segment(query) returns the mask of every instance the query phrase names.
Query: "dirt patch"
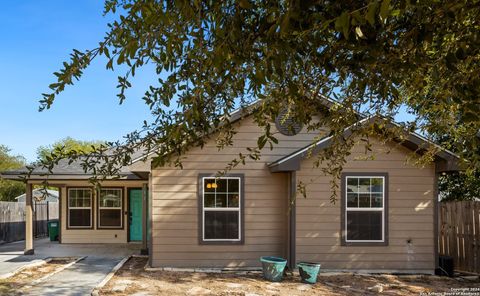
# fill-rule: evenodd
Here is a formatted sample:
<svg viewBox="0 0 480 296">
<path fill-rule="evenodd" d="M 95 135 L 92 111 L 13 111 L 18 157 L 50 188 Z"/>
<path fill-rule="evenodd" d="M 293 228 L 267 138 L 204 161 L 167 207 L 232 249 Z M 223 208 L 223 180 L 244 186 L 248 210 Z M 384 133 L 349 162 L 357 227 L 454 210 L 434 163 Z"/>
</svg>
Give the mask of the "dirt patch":
<svg viewBox="0 0 480 296">
<path fill-rule="evenodd" d="M 347 273 L 335 274 L 323 274 L 318 279 L 318 283 L 314 285 L 302 284 L 297 274 L 286 276 L 281 283 L 272 283 L 265 280 L 260 272 L 230 273 L 202 273 L 163 271 L 145 271 L 146 258 L 131 258 L 102 289 L 99 294 L 104 295 L 216 295 L 252 296 L 263 295 L 375 295 L 381 292 L 387 295 L 403 295 L 418 294 L 422 292 L 449 292 L 453 288 L 480 288 L 480 281 L 470 281 L 433 276 L 360 275 Z"/>
<path fill-rule="evenodd" d="M 21 295 L 21 289 L 26 286 L 31 284 L 34 281 L 42 278 L 62 268 L 66 265 L 74 261 L 75 257 L 71 259 L 53 259 L 49 261 L 42 264 L 24 269 L 12 276 L 8 278 L 0 280 L 0 295 Z"/>
<path fill-rule="evenodd" d="M 452 278 L 427 275 L 362 275 L 345 273 L 347 274 L 320 276 L 318 282 L 325 285 L 333 287 L 338 287 L 343 290 L 350 291 L 355 295 L 360 295 L 368 293 L 376 294 L 381 292 L 390 295 L 418 295 L 421 293 L 432 293 L 453 292 L 452 288 L 472 288 L 472 291 L 478 291 L 480 284 L 480 280 L 466 280 L 459 278 Z"/>
</svg>

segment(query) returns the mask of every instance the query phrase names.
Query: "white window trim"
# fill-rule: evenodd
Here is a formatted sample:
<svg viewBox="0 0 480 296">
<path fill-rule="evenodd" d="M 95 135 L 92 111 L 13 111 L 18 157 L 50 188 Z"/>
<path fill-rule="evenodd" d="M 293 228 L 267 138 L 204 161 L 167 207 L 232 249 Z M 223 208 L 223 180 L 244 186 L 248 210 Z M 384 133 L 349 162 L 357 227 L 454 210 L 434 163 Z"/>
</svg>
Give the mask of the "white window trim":
<svg viewBox="0 0 480 296">
<path fill-rule="evenodd" d="M 345 178 L 345 194 L 344 198 L 345 206 L 345 213 L 344 217 L 345 221 L 344 220 L 345 226 L 345 243 L 381 243 L 385 242 L 385 188 L 386 190 L 385 177 L 383 176 L 374 176 L 376 175 L 368 176 L 364 176 L 346 175 Z M 366 211 L 370 212 L 377 211 L 382 211 L 382 240 L 348 240 L 348 225 L 347 221 L 348 217 L 348 211 Z M 356 207 L 348 207 L 348 199 L 347 201 L 348 193 L 348 178 L 353 179 L 361 179 L 382 178 L 382 184 L 383 192 L 356 192 L 359 194 L 378 194 L 382 193 L 382 207 L 370 207 L 368 208 L 364 207 L 360 208 L 360 207 L 354 208 Z M 371 204 L 371 195 L 370 197 L 370 206 Z"/>
<path fill-rule="evenodd" d="M 99 189 L 98 198 L 98 215 L 97 213 L 98 219 L 98 228 L 103 229 L 121 229 L 123 226 L 123 210 L 122 212 L 123 206 L 123 189 L 121 188 L 115 188 L 103 187 Z M 101 196 L 100 194 L 102 190 L 113 190 L 120 191 L 120 207 L 104 207 L 100 206 L 101 204 Z M 101 223 L 101 217 L 100 212 L 102 209 L 109 210 L 120 210 L 120 225 L 118 226 L 102 226 Z"/>
<path fill-rule="evenodd" d="M 67 225 L 68 223 L 68 228 L 77 229 L 89 229 L 93 227 L 93 192 L 91 188 L 80 188 L 71 187 L 73 188 L 68 188 L 67 193 L 67 202 L 68 214 L 68 218 Z M 70 191 L 73 190 L 86 190 L 90 191 L 90 207 L 71 207 L 70 204 Z M 87 226 L 71 226 L 70 223 L 71 214 L 70 210 L 74 210 L 76 209 L 86 209 L 90 210 L 90 224 Z"/>
<path fill-rule="evenodd" d="M 238 177 L 217 177 L 219 178 L 211 177 L 202 177 L 202 221 L 203 219 L 202 226 L 202 240 L 206 242 L 239 242 L 242 240 L 241 223 L 241 207 L 243 199 L 241 192 L 242 184 L 242 178 Z M 204 189 L 205 179 L 235 179 L 239 181 L 239 193 L 238 191 L 239 198 L 239 202 L 238 207 L 227 207 L 221 208 L 205 207 L 205 191 Z M 234 211 L 238 212 L 238 239 L 205 239 L 205 211 Z M 227 182 L 227 192 L 217 192 L 222 193 L 228 194 L 228 181 Z M 228 195 L 227 196 L 227 206 L 228 204 Z"/>
</svg>

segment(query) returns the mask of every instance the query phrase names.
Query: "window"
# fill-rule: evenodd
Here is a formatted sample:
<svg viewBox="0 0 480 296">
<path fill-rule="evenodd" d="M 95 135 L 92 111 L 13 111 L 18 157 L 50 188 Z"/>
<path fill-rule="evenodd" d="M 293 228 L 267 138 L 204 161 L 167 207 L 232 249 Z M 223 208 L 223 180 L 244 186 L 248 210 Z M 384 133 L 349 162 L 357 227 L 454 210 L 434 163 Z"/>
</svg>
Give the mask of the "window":
<svg viewBox="0 0 480 296">
<path fill-rule="evenodd" d="M 342 179 L 343 194 L 342 198 L 344 211 L 342 219 L 342 242 L 345 244 L 353 243 L 380 244 L 386 244 L 386 211 L 386 195 L 387 191 L 386 186 L 387 178 L 387 174 L 380 174 L 364 175 L 346 174 Z"/>
<path fill-rule="evenodd" d="M 68 228 L 92 228 L 92 190 L 89 188 L 68 188 Z"/>
<path fill-rule="evenodd" d="M 122 189 L 118 188 L 103 188 L 99 190 L 98 221 L 98 228 L 122 228 L 122 195 Z"/>
<path fill-rule="evenodd" d="M 243 195 L 242 188 L 243 176 L 231 176 L 218 178 L 201 176 L 199 179 L 200 195 L 199 205 L 201 209 L 200 214 L 200 219 L 201 224 L 200 233 L 202 243 L 214 242 L 237 243 L 242 243 L 242 221 Z"/>
</svg>

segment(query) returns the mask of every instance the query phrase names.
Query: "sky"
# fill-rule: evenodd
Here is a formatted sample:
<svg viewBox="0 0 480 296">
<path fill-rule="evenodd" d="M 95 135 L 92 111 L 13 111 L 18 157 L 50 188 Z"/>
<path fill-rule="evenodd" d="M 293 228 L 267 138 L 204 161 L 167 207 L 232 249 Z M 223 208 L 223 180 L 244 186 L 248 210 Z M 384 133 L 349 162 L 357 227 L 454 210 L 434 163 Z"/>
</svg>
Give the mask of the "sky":
<svg viewBox="0 0 480 296">
<path fill-rule="evenodd" d="M 121 74 L 105 69 L 105 60 L 99 60 L 86 70 L 82 79 L 59 96 L 50 110 L 38 112 L 40 94 L 48 91 L 48 85 L 56 80 L 52 72 L 58 71 L 73 49 L 83 50 L 96 47 L 107 30 L 107 23 L 112 20 L 113 16 L 102 17 L 103 1 L 97 0 L 67 1 L 56 0 L 42 1 L 27 0 L 25 1 L 10 1 L 8 5 L 3 5 L 0 13 L 0 143 L 9 147 L 13 154 L 23 155 L 29 161 L 35 161 L 37 147 L 50 144 L 68 136 L 82 140 L 102 140 L 113 141 L 142 126 L 143 120 L 151 118 L 148 108 L 143 102 L 142 97 L 146 89 L 156 78 L 153 69 L 148 68 L 144 71 L 138 71 L 131 90 L 127 92 L 127 99 L 121 107 L 116 96 L 117 76 Z"/>
</svg>

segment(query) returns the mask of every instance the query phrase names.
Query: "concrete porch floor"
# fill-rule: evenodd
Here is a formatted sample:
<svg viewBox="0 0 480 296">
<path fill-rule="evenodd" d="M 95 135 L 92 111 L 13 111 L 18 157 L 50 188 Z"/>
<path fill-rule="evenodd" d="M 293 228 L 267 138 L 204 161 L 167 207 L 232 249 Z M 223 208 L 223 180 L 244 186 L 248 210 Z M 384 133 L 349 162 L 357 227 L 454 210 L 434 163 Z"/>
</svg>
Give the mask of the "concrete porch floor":
<svg viewBox="0 0 480 296">
<path fill-rule="evenodd" d="M 0 278 L 4 275 L 13 272 L 23 266 L 51 257 L 81 257 L 86 256 L 85 259 L 64 270 L 29 290 L 28 295 L 84 295 L 89 294 L 98 283 L 102 281 L 112 268 L 126 256 L 134 254 L 140 254 L 141 244 L 60 244 L 57 242 L 50 242 L 48 238 L 40 239 L 34 241 L 35 255 L 23 255 L 25 243 L 24 241 L 5 244 L 0 246 Z"/>
<path fill-rule="evenodd" d="M 115 259 L 120 259 L 132 254 L 140 254 L 141 244 L 132 243 L 128 244 L 60 244 L 57 242 L 50 242 L 48 238 L 36 239 L 34 245 L 35 255 L 23 255 L 25 242 L 21 241 L 0 245 L 0 275 L 14 271 L 24 265 L 43 259 L 50 257 L 79 257 L 83 256 L 100 258 Z"/>
</svg>

